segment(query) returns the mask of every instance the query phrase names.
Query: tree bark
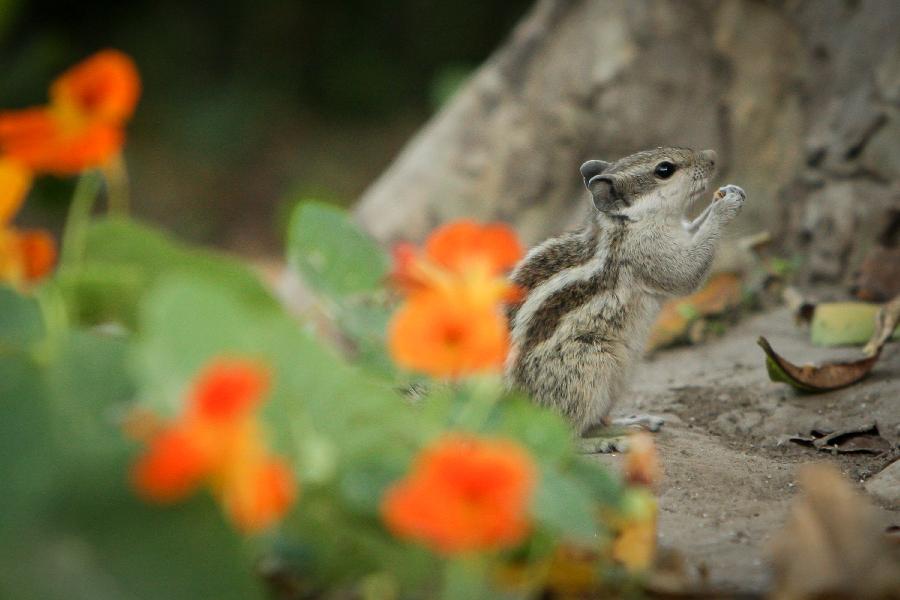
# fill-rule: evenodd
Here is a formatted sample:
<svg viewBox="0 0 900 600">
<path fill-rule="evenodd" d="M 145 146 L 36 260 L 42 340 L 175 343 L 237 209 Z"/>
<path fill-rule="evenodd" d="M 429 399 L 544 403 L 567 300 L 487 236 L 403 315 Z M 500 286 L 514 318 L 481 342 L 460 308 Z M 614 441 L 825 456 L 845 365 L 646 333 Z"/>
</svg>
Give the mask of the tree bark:
<svg viewBox="0 0 900 600">
<path fill-rule="evenodd" d="M 510 38 L 410 143 L 392 165 L 361 198 L 355 214 L 378 240 L 419 240 L 438 224 L 458 217 L 511 221 L 530 244 L 571 227 L 588 208 L 577 167 L 590 157 L 611 160 L 648 147 L 672 145 L 717 149 L 721 158 L 721 180 L 744 186 L 750 196 L 737 234 L 769 229 L 783 250 L 804 255 L 806 279 L 838 280 L 845 277 L 882 231 L 900 216 L 900 3 L 880 1 L 812 0 L 690 0 L 540 0 Z"/>
</svg>

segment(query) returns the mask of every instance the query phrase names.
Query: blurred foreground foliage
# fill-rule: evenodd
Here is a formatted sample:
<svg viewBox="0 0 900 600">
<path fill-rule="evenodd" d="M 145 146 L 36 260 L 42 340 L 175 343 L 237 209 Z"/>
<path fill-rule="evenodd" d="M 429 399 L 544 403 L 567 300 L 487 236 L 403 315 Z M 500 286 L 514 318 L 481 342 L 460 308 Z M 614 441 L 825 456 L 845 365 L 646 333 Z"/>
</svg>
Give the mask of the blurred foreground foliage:
<svg viewBox="0 0 900 600">
<path fill-rule="evenodd" d="M 337 335 L 319 336 L 310 316 L 290 314 L 252 271 L 235 259 L 182 243 L 132 220 L 103 218 L 86 225 L 83 247 L 65 255 L 55 275 L 24 295 L 5 286 L 0 290 L 0 473 L 6 492 L 0 496 L 0 596 L 19 598 L 249 598 L 265 596 L 267 587 L 287 597 L 328 597 L 350 591 L 363 597 L 530 597 L 546 591 L 562 547 L 588 548 L 588 582 L 612 581 L 625 570 L 608 559 L 613 532 L 600 514 L 627 514 L 636 499 L 620 481 L 576 453 L 567 425 L 558 417 L 506 391 L 498 377 L 478 377 L 447 384 L 430 382 L 426 397 L 413 401 L 402 390 L 412 380 L 389 364 L 383 338 L 392 300 L 383 285 L 389 261 L 380 248 L 359 231 L 343 211 L 315 202 L 303 202 L 293 211 L 287 250 L 288 265 L 315 291 L 315 311 L 330 320 Z M 208 495 L 163 508 L 146 504 L 134 494 L 127 477 L 138 447 L 124 432 L 128 415 L 137 408 L 172 416 L 196 372 L 217 355 L 250 357 L 272 368 L 273 389 L 261 412 L 276 450 L 289 461 L 300 484 L 299 500 L 276 530 L 247 538 L 232 529 Z M 403 477 L 421 449 L 449 430 L 511 438 L 530 452 L 540 473 L 528 515 L 533 524 L 525 540 L 515 548 L 447 557 L 391 535 L 378 513 L 386 487 Z"/>
</svg>

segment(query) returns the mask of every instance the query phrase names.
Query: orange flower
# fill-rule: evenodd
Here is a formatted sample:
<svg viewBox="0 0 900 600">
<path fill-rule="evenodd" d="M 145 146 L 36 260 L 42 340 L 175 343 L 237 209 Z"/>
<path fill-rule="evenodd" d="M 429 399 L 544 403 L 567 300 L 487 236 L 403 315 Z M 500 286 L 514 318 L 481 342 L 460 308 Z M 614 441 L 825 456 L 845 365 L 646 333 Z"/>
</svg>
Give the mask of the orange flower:
<svg viewBox="0 0 900 600">
<path fill-rule="evenodd" d="M 426 242 L 424 252 L 420 255 L 412 244 L 399 244 L 394 248 L 395 268 L 392 274 L 393 281 L 403 290 L 409 293 L 444 285 L 452 278 L 476 278 L 484 280 L 498 277 L 514 266 L 523 255 L 523 249 L 514 232 L 505 224 L 481 225 L 469 220 L 460 220 L 440 227 L 431 234 Z"/>
<path fill-rule="evenodd" d="M 105 49 L 67 71 L 51 85 L 51 102 L 48 106 L 0 113 L 0 153 L 33 171 L 61 174 L 75 174 L 85 169 L 103 165 L 120 152 L 124 139 L 124 125 L 133 112 L 140 92 L 140 83 L 136 68 L 130 58 L 117 51 Z"/>
<path fill-rule="evenodd" d="M 460 273 L 470 270 L 485 267 L 493 275 L 501 274 L 510 269 L 519 261 L 523 254 L 523 249 L 514 231 L 507 225 L 498 223 L 482 225 L 470 220 L 460 220 L 439 228 L 430 235 L 425 247 L 427 257 L 448 270 Z"/>
<path fill-rule="evenodd" d="M 522 249 L 513 232 L 506 225 L 496 224 L 483 226 L 470 221 L 460 221 L 440 227 L 429 238 L 421 255 L 412 245 L 404 244 L 394 247 L 395 265 L 392 280 L 408 294 L 408 299 L 395 315 L 389 327 L 389 348 L 398 365 L 443 377 L 456 377 L 487 370 L 501 370 L 508 348 L 508 332 L 502 304 L 515 298 L 518 290 L 502 276 L 522 256 Z"/>
<path fill-rule="evenodd" d="M 443 554 L 495 549 L 512 546 L 522 541 L 529 529 L 528 506 L 536 481 L 537 470 L 532 458 L 522 447 L 511 441 L 485 439 L 458 434 L 445 436 L 421 453 L 409 475 L 388 489 L 382 501 L 381 512 L 387 527 L 397 536 L 422 543 Z"/>
<path fill-rule="evenodd" d="M 7 281 L 15 285 L 36 281 L 51 271 L 56 259 L 56 247 L 52 238 L 47 232 L 36 230 L 18 230 L 8 225 L 18 211 L 31 184 L 32 174 L 17 162 L 6 159 L 0 159 L 0 281 Z"/>
<path fill-rule="evenodd" d="M 4 228 L 0 224 L 0 281 L 7 281 L 15 285 L 37 281 L 46 275 L 53 267 L 56 257 L 56 249 L 54 241 L 47 232 L 36 230 L 21 231 L 10 228 Z"/>
<path fill-rule="evenodd" d="M 454 293 L 434 291 L 418 294 L 406 302 L 394 316 L 389 326 L 389 349 L 395 361 L 402 367 L 425 372 L 437 377 L 456 377 L 481 371 L 502 369 L 509 346 L 508 326 L 498 304 L 478 300 L 464 290 Z"/>
<path fill-rule="evenodd" d="M 160 431 L 149 443 L 149 451 L 134 465 L 133 476 L 134 483 L 146 498 L 161 503 L 170 503 L 184 499 L 198 487 L 209 472 L 212 458 L 207 441 L 201 438 L 196 429 L 183 426 L 173 426 Z"/>
<path fill-rule="evenodd" d="M 47 232 L 40 230 L 25 230 L 19 232 L 19 245 L 23 266 L 24 276 L 27 281 L 35 281 L 47 275 L 52 269 L 56 260 L 56 246 L 54 240 Z"/>
<path fill-rule="evenodd" d="M 185 499 L 205 482 L 219 499 L 227 515 L 242 531 L 255 532 L 271 526 L 284 516 L 296 498 L 297 485 L 289 468 L 279 459 L 268 452 L 260 424 L 254 413 L 268 387 L 268 372 L 256 364 L 234 359 L 221 359 L 209 365 L 199 376 L 189 397 L 189 404 L 171 424 L 159 426 L 154 415 L 143 415 L 155 423 L 151 429 L 128 424 L 131 431 L 150 431 L 147 451 L 135 464 L 132 474 L 133 483 L 141 495 L 152 502 L 169 503 Z"/>
<path fill-rule="evenodd" d="M 191 395 L 191 408 L 202 418 L 226 420 L 244 416 L 257 406 L 269 388 L 269 373 L 262 368 L 250 368 L 245 361 L 230 359 L 219 359 L 214 365 L 203 372 L 196 382 Z"/>
<path fill-rule="evenodd" d="M 0 228 L 9 223 L 18 211 L 31 185 L 32 175 L 30 171 L 17 162 L 5 159 L 0 159 Z"/>
<path fill-rule="evenodd" d="M 246 470 L 238 472 L 226 481 L 221 490 L 222 502 L 226 511 L 234 522 L 241 524 L 242 528 L 249 531 L 256 531 L 266 529 L 275 523 L 281 515 L 285 514 L 296 498 L 296 488 L 292 474 L 287 465 L 277 459 L 270 459 L 265 461 L 255 461 L 246 465 Z"/>
<path fill-rule="evenodd" d="M 95 120 L 120 125 L 132 116 L 138 100 L 141 86 L 138 72 L 131 58 L 119 51 L 108 49 L 97 53 L 67 71 L 52 84 L 50 91 L 51 100 L 54 105 L 62 107 L 70 107 L 75 112 Z"/>
<path fill-rule="evenodd" d="M 396 288 L 408 293 L 427 287 L 428 276 L 419 272 L 419 264 L 418 249 L 412 244 L 403 242 L 395 245 L 392 252 L 394 267 L 389 277 Z"/>
<path fill-rule="evenodd" d="M 55 81 L 50 90 L 51 102 L 48 106 L 0 113 L 0 280 L 11 281 L 14 285 L 39 279 L 50 271 L 55 261 L 56 251 L 52 238 L 44 232 L 35 231 L 20 232 L 7 227 L 28 193 L 35 172 L 74 174 L 87 168 L 103 165 L 119 154 L 124 138 L 124 123 L 133 113 L 140 91 L 140 83 L 136 68 L 130 58 L 117 51 L 107 50 L 98 53 L 68 71 Z"/>
</svg>

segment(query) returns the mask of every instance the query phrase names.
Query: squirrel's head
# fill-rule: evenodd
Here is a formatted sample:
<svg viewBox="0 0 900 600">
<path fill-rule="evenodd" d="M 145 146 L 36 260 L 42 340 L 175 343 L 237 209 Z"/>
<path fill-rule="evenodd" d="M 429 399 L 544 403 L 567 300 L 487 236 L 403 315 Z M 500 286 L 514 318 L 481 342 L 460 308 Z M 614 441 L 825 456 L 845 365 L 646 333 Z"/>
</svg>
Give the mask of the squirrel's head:
<svg viewBox="0 0 900 600">
<path fill-rule="evenodd" d="M 586 186 L 591 193 L 595 208 L 604 214 L 623 216 L 633 220 L 639 220 L 650 215 L 679 217 L 685 214 L 694 200 L 705 190 L 715 171 L 716 153 L 710 149 L 698 152 L 686 148 L 668 147 L 639 152 L 612 163 L 598 160 L 591 160 L 584 163 L 580 169 Z"/>
</svg>

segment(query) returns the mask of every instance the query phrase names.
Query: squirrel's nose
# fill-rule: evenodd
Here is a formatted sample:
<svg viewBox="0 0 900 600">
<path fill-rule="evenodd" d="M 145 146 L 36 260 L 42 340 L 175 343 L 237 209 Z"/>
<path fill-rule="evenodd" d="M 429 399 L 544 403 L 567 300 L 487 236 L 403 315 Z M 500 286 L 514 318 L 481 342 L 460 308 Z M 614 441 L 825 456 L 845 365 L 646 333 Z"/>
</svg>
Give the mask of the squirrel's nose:
<svg viewBox="0 0 900 600">
<path fill-rule="evenodd" d="M 700 158 L 712 166 L 715 166 L 717 160 L 717 156 L 716 151 L 709 149 L 703 151 L 699 153 Z"/>
</svg>

